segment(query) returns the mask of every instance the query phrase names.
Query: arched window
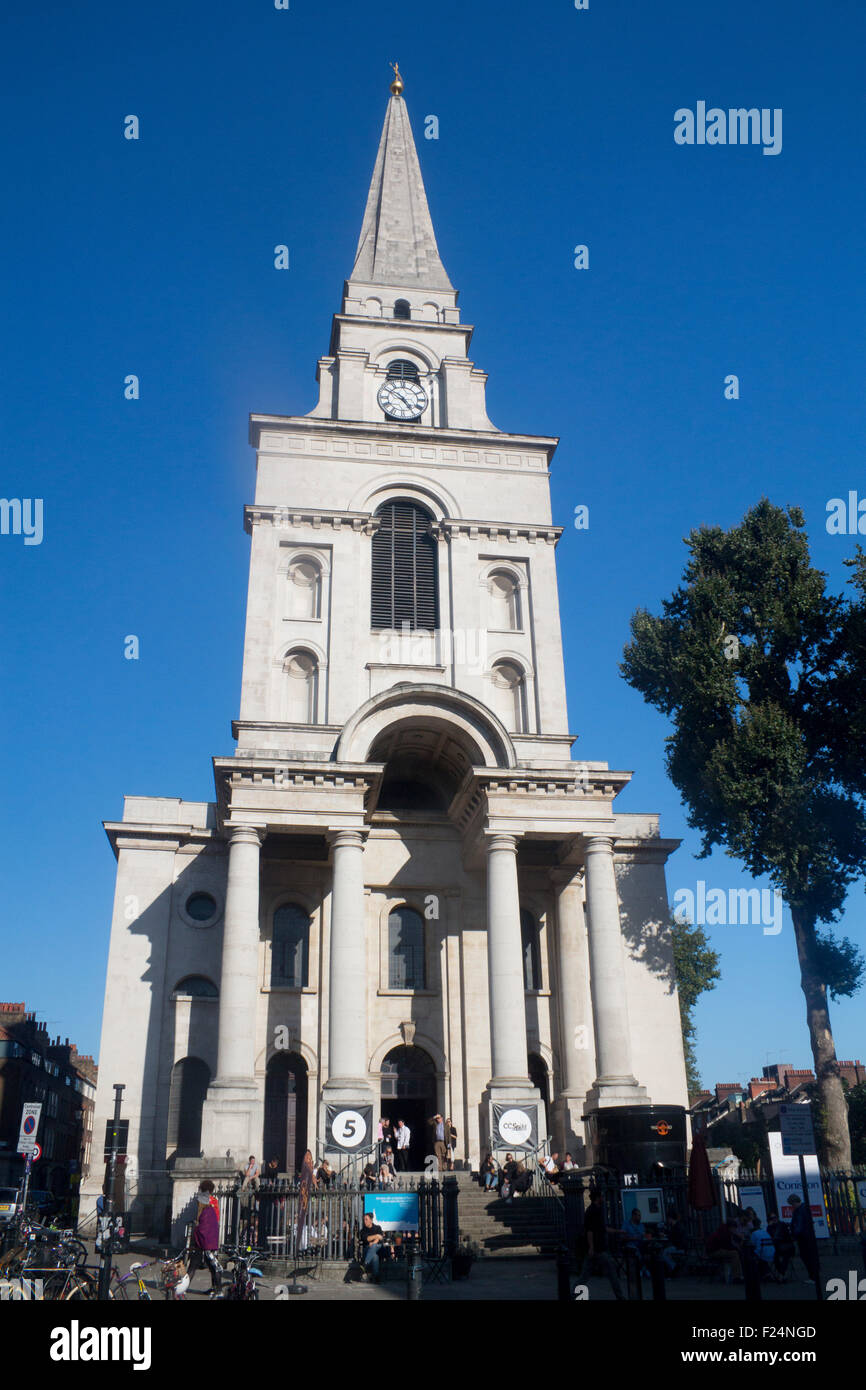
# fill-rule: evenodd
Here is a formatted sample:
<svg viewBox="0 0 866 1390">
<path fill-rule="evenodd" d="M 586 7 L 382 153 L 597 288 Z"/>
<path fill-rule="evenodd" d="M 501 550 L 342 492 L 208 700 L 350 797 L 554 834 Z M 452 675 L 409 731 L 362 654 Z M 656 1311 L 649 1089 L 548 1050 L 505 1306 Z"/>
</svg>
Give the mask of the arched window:
<svg viewBox="0 0 866 1390">
<path fill-rule="evenodd" d="M 518 584 L 512 575 L 504 571 L 496 571 L 490 575 L 488 580 L 489 608 L 489 627 L 493 630 L 517 630 L 521 627 L 519 591 Z"/>
<path fill-rule="evenodd" d="M 299 618 L 314 619 L 319 617 L 320 609 L 321 572 L 317 563 L 311 559 L 304 558 L 294 561 L 288 569 L 289 593 L 289 616 Z"/>
<path fill-rule="evenodd" d="M 180 980 L 175 987 L 175 993 L 201 998 L 218 998 L 219 992 L 215 984 L 205 977 L 197 975 L 190 975 Z"/>
<path fill-rule="evenodd" d="M 303 908 L 295 904 L 285 904 L 274 912 L 271 961 L 271 987 L 307 988 L 309 972 L 309 946 L 310 918 Z"/>
<path fill-rule="evenodd" d="M 525 990 L 538 990 L 542 988 L 541 977 L 539 939 L 539 929 L 535 917 L 526 909 L 521 909 L 520 916 Z"/>
<path fill-rule="evenodd" d="M 425 989 L 424 929 L 423 919 L 418 912 L 406 906 L 402 906 L 390 912 L 389 921 L 388 975 L 389 989 Z"/>
<path fill-rule="evenodd" d="M 407 320 L 411 318 L 411 310 L 409 301 L 402 299 L 398 299 L 394 305 L 394 317 L 398 319 L 405 319 Z"/>
<path fill-rule="evenodd" d="M 304 651 L 293 651 L 285 659 L 284 670 L 287 684 L 285 701 L 286 721 L 290 723 L 316 724 L 317 711 L 318 666 L 315 657 Z"/>
<path fill-rule="evenodd" d="M 371 626 L 375 629 L 402 629 L 404 623 L 411 630 L 423 629 L 431 631 L 438 627 L 437 546 L 430 530 L 430 515 L 412 501 L 398 500 L 383 505 L 375 511 L 381 522 L 372 540 Z"/>
<path fill-rule="evenodd" d="M 525 732 L 525 690 L 523 673 L 515 663 L 507 661 L 495 663 L 492 673 L 492 706 L 508 730 L 519 733 Z"/>
<path fill-rule="evenodd" d="M 203 1106 L 210 1080 L 210 1069 L 202 1059 L 195 1057 L 188 1057 L 178 1061 L 172 1068 L 170 1085 L 167 1141 L 169 1148 L 174 1149 L 179 1156 L 199 1157 L 201 1153 L 201 1131 Z"/>
</svg>

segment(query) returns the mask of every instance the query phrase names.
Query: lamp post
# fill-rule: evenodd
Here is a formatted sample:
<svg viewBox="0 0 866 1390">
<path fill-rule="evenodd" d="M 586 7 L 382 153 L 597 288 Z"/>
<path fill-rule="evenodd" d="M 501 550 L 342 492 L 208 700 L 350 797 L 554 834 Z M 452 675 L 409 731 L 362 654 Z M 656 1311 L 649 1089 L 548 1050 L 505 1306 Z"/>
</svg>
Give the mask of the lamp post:
<svg viewBox="0 0 866 1390">
<path fill-rule="evenodd" d="M 101 1256 L 101 1264 L 98 1287 L 98 1297 L 100 1301 L 108 1301 L 109 1295 L 114 1238 L 114 1188 L 119 1140 L 120 1116 L 124 1085 L 114 1084 L 115 1097 L 107 1187 L 109 1191 L 104 1194 L 103 1217 L 98 1224 L 102 1227 Z"/>
</svg>

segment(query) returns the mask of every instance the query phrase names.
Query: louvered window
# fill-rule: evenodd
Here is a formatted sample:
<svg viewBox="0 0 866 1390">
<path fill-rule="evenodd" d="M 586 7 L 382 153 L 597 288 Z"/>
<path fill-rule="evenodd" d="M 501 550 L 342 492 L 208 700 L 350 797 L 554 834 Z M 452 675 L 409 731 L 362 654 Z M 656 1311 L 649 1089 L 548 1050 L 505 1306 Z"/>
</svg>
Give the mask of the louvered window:
<svg viewBox="0 0 866 1390">
<path fill-rule="evenodd" d="M 404 624 L 411 630 L 435 630 L 438 626 L 437 559 L 436 544 L 431 532 L 431 518 L 423 509 L 408 501 L 397 500 L 380 507 L 375 514 L 382 519 L 372 541 L 372 573 L 371 624 L 374 629 L 402 629 Z"/>
</svg>

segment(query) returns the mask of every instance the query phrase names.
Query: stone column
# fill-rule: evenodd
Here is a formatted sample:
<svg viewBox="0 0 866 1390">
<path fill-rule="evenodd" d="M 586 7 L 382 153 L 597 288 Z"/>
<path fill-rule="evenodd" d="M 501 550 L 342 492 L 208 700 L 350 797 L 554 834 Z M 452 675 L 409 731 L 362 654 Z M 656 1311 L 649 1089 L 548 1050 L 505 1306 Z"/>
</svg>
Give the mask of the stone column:
<svg viewBox="0 0 866 1390">
<path fill-rule="evenodd" d="M 223 936 L 218 1028 L 217 1071 L 205 1101 L 202 1124 L 203 1151 L 206 1155 L 223 1157 L 228 1149 L 237 1161 L 261 1150 L 263 1098 L 258 1095 L 255 1077 L 256 1035 L 259 987 L 259 873 L 262 832 L 252 826 L 236 825 L 227 827 L 229 850 Z"/>
<path fill-rule="evenodd" d="M 357 830 L 339 830 L 332 833 L 333 863 L 330 934 L 328 1080 L 324 1089 L 344 1097 L 361 1099 L 371 1090 L 367 1069 L 368 1050 L 367 1013 L 368 980 L 363 859 L 365 832 Z"/>
<path fill-rule="evenodd" d="M 533 1091 L 528 1076 L 526 1019 L 517 866 L 517 838 L 512 835 L 492 834 L 487 841 L 487 935 L 492 1075 L 489 1090 L 526 1095 Z"/>
<path fill-rule="evenodd" d="M 647 1103 L 645 1090 L 640 1087 L 633 1073 L 620 918 L 611 836 L 596 835 L 588 838 L 585 845 L 586 887 L 591 989 L 595 1030 L 597 1075 L 587 1102 L 589 1109 L 601 1106 Z"/>
</svg>

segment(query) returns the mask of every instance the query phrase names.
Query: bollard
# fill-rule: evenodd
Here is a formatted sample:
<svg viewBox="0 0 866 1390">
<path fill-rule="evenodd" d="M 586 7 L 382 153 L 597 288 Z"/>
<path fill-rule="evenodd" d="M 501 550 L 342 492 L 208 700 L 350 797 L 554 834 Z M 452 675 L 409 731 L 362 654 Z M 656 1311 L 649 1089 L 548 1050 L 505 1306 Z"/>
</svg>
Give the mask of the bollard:
<svg viewBox="0 0 866 1390">
<path fill-rule="evenodd" d="M 762 1302 L 759 1265 L 757 1258 L 748 1240 L 741 1249 L 740 1255 L 744 1278 L 744 1296 L 746 1302 Z"/>
<path fill-rule="evenodd" d="M 648 1265 L 651 1278 L 652 1292 L 653 1299 L 657 1301 L 666 1301 L 666 1292 L 664 1263 L 657 1247 L 653 1246 L 649 1254 Z"/>
<path fill-rule="evenodd" d="M 640 1259 L 634 1247 L 630 1245 L 626 1247 L 625 1254 L 628 1300 L 633 1301 L 643 1301 L 643 1292 L 640 1271 Z"/>
<path fill-rule="evenodd" d="M 407 1301 L 417 1301 L 421 1300 L 423 1272 L 420 1251 L 416 1242 L 414 1243 L 407 1253 Z"/>
</svg>

